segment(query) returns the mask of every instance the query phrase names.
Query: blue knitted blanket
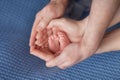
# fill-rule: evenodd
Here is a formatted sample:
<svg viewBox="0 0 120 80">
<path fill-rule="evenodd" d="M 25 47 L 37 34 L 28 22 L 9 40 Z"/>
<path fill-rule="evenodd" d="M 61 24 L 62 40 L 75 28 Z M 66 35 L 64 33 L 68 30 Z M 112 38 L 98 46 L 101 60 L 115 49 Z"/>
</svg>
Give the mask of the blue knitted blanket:
<svg viewBox="0 0 120 80">
<path fill-rule="evenodd" d="M 48 68 L 45 66 L 45 62 L 40 59 L 29 54 L 29 45 L 28 47 L 30 32 L 31 32 L 31 28 L 34 21 L 34 17 L 36 13 L 44 7 L 49 1 L 50 0 L 0 0 L 0 80 L 119 80 L 120 78 L 120 51 L 115 51 L 109 52 L 103 53 L 105 54 L 94 55 L 88 59 L 76 65 L 65 70 L 61 70 L 56 67 L 52 68 Z M 119 27 L 120 25 L 120 24 L 119 24 L 113 27 L 115 28 L 116 26 Z"/>
</svg>

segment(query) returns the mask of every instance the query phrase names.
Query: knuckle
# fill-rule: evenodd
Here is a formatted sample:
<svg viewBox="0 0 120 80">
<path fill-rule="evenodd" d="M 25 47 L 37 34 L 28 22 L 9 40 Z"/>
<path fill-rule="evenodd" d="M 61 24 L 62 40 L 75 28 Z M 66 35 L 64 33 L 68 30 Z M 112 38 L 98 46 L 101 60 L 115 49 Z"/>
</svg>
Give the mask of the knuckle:
<svg viewBox="0 0 120 80">
<path fill-rule="evenodd" d="M 46 12 L 50 12 L 48 13 L 53 17 L 57 17 L 57 14 L 53 7 L 50 7 L 50 6 L 46 8 Z"/>
</svg>

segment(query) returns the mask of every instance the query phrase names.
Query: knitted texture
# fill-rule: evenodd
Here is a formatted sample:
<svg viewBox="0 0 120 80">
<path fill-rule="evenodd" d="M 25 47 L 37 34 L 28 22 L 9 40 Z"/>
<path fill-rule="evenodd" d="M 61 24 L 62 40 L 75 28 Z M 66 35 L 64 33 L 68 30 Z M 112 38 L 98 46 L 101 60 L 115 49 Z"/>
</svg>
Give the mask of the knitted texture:
<svg viewBox="0 0 120 80">
<path fill-rule="evenodd" d="M 46 5 L 49 1 L 50 0 L 0 0 L 0 80 L 95 80 L 119 80 L 120 78 L 120 51 L 107 52 L 103 54 L 95 55 L 84 61 L 76 65 L 65 70 L 60 70 L 60 69 L 56 67 L 52 68 L 48 68 L 45 66 L 45 62 L 38 58 L 31 55 L 30 56 L 29 49 L 29 45 L 28 47 L 30 32 L 31 32 L 31 28 L 34 21 L 35 14 Z M 119 25 L 120 27 L 120 24 L 116 25 L 118 26 Z"/>
</svg>

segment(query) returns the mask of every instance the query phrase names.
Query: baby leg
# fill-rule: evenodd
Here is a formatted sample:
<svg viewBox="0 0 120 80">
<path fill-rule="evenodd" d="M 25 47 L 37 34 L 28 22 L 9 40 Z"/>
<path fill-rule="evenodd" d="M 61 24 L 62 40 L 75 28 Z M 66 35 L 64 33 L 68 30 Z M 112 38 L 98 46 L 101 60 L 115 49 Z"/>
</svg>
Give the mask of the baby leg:
<svg viewBox="0 0 120 80">
<path fill-rule="evenodd" d="M 50 36 L 48 40 L 49 49 L 53 52 L 55 53 L 60 50 L 59 39 L 57 35 L 55 34 L 54 34 Z"/>
</svg>

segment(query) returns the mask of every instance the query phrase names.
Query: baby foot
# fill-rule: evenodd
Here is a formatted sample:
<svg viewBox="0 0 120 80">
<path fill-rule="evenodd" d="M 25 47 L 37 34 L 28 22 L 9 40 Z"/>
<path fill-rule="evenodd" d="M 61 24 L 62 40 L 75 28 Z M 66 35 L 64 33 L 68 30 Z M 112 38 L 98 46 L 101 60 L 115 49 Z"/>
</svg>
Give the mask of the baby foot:
<svg viewBox="0 0 120 80">
<path fill-rule="evenodd" d="M 49 37 L 48 43 L 49 45 L 49 49 L 55 53 L 56 53 L 57 56 L 60 52 L 61 54 L 61 52 L 70 42 L 66 34 L 62 32 L 58 32 L 57 34 L 53 34 L 53 35 Z"/>
<path fill-rule="evenodd" d="M 50 36 L 48 40 L 49 48 L 51 51 L 55 53 L 59 51 L 60 49 L 59 43 L 59 39 L 57 35 L 55 34 L 54 34 Z"/>
<path fill-rule="evenodd" d="M 60 45 L 60 51 L 62 51 L 70 42 L 70 41 L 67 36 L 64 32 L 58 32 L 59 41 Z"/>
</svg>

